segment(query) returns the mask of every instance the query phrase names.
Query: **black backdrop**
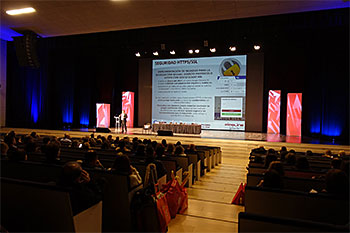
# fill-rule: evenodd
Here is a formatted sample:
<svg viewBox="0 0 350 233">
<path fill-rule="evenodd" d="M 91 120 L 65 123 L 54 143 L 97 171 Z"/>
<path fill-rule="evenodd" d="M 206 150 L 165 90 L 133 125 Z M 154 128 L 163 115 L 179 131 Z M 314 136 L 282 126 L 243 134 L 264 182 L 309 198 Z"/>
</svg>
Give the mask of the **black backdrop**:
<svg viewBox="0 0 350 233">
<path fill-rule="evenodd" d="M 8 42 L 7 97 L 7 111 L 6 124 L 10 127 L 28 127 L 60 129 L 68 125 L 77 128 L 87 125 L 92 128 L 95 124 L 95 103 L 100 102 L 111 103 L 111 115 L 121 111 L 121 91 L 135 91 L 135 125 L 138 118 L 138 91 L 138 58 L 134 57 L 135 52 L 140 51 L 143 57 L 149 57 L 156 48 L 160 53 L 159 58 L 167 58 L 169 49 L 176 49 L 176 57 L 189 57 L 186 51 L 190 48 L 201 48 L 201 53 L 197 56 L 211 56 L 203 46 L 203 40 L 209 40 L 209 46 L 218 48 L 215 55 L 229 55 L 228 46 L 237 45 L 237 54 L 252 52 L 252 46 L 256 43 L 261 44 L 264 55 L 264 114 L 263 125 L 266 125 L 268 90 L 273 89 L 282 90 L 281 132 L 285 134 L 286 96 L 288 92 L 303 92 L 302 132 L 307 136 L 333 138 L 341 140 L 349 140 L 349 8 L 323 11 L 211 22 L 152 28 L 40 39 L 38 50 L 41 66 L 38 70 L 18 66 L 14 44 Z M 166 51 L 160 51 L 160 43 L 166 44 Z"/>
</svg>

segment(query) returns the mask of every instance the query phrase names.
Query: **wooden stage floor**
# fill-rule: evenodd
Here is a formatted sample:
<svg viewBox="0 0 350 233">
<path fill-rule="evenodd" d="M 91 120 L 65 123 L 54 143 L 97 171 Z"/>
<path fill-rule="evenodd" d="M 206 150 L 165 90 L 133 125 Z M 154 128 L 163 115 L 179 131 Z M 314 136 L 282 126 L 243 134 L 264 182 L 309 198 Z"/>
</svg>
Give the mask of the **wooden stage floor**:
<svg viewBox="0 0 350 233">
<path fill-rule="evenodd" d="M 184 144 L 189 144 L 215 146 L 220 146 L 222 150 L 223 163 L 218 166 L 198 181 L 192 187 L 188 189 L 189 197 L 189 207 L 186 213 L 177 215 L 171 222 L 169 226 L 169 232 L 238 232 L 238 213 L 244 211 L 244 207 L 230 204 L 234 195 L 237 190 L 240 183 L 246 183 L 247 167 L 250 150 L 263 144 L 267 148 L 271 148 L 278 149 L 282 146 L 299 151 L 305 151 L 310 149 L 315 152 L 324 152 L 329 149 L 336 153 L 341 149 L 350 154 L 350 146 L 301 143 L 292 143 L 285 140 L 276 139 L 282 137 L 278 136 L 273 140 L 269 142 L 268 135 L 264 134 L 222 131 L 203 131 L 201 135 L 188 135 L 158 136 L 155 134 L 144 134 L 141 128 L 128 129 L 128 134 L 122 134 L 118 132 L 104 133 L 95 133 L 102 135 L 107 135 L 111 134 L 115 137 L 134 137 L 151 139 L 159 142 L 164 139 L 171 143 L 175 143 L 180 140 Z M 34 131 L 41 135 L 54 135 L 60 137 L 67 133 L 75 137 L 81 137 L 90 135 L 92 130 L 70 131 L 15 128 L 1 128 L 0 133 L 6 133 L 12 130 L 20 134 L 27 134 Z"/>
</svg>

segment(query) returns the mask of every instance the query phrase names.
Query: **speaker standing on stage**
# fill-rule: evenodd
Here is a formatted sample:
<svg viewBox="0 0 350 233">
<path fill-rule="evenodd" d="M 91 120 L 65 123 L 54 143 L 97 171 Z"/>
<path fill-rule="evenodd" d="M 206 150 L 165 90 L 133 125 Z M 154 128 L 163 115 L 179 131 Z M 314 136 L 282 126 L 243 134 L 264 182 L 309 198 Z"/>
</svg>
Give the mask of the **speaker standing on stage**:
<svg viewBox="0 0 350 233">
<path fill-rule="evenodd" d="M 124 109 L 120 115 L 121 123 L 122 133 L 124 133 L 124 128 L 126 133 L 127 131 L 127 127 L 126 125 L 128 116 L 125 112 Z"/>
</svg>

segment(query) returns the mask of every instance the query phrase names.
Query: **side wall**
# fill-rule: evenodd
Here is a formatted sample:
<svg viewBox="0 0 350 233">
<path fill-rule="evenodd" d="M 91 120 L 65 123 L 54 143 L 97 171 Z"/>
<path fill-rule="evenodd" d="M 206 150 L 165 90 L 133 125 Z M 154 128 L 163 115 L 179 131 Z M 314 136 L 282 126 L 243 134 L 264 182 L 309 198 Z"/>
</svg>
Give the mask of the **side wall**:
<svg viewBox="0 0 350 233">
<path fill-rule="evenodd" d="M 0 127 L 1 127 L 5 126 L 6 118 L 6 85 L 7 57 L 7 42 L 3 40 L 0 40 Z"/>
</svg>

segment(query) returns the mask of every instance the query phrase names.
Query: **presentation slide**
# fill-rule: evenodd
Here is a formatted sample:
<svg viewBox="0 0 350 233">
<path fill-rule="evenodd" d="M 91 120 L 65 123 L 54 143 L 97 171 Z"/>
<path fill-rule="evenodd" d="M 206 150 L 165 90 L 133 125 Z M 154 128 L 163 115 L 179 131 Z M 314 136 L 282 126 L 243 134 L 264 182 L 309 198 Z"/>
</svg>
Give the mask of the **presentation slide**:
<svg viewBox="0 0 350 233">
<path fill-rule="evenodd" d="M 193 123 L 202 124 L 202 129 L 235 130 L 245 131 L 245 116 L 247 55 L 240 55 L 238 56 L 231 56 L 209 57 L 177 59 L 173 59 L 153 60 L 152 69 L 152 122 L 177 123 Z"/>
</svg>

